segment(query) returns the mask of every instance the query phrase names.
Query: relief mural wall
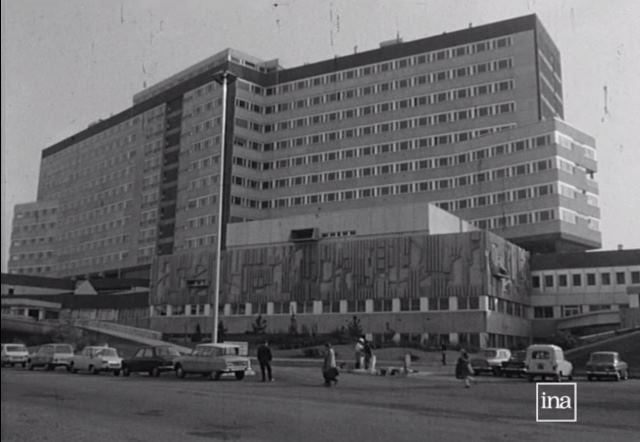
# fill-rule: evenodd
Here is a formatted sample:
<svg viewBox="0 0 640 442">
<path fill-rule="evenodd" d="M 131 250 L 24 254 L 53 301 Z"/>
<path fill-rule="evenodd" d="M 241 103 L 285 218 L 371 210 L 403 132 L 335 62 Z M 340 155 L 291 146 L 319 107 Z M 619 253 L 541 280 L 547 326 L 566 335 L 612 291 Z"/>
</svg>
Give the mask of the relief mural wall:
<svg viewBox="0 0 640 442">
<path fill-rule="evenodd" d="M 525 251 L 495 235 L 485 232 L 469 232 L 461 234 L 439 235 L 420 235 L 367 239 L 340 239 L 269 246 L 260 248 L 228 250 L 222 268 L 223 278 L 220 303 L 256 303 L 319 300 L 346 300 L 492 295 L 520 301 L 527 296 L 528 272 L 528 256 Z M 202 304 L 212 302 L 215 278 L 215 255 L 209 252 L 189 255 L 159 256 L 153 270 L 151 292 L 152 304 Z"/>
</svg>

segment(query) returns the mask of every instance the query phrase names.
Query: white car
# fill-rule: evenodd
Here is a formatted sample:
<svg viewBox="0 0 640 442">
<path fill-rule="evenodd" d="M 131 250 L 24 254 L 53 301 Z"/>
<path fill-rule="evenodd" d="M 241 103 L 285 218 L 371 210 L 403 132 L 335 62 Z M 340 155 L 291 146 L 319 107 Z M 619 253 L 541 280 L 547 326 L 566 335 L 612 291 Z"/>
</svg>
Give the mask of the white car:
<svg viewBox="0 0 640 442">
<path fill-rule="evenodd" d="M 528 347 L 525 362 L 527 370 L 528 382 L 532 382 L 537 375 L 544 381 L 547 376 L 558 382 L 565 378 L 572 381 L 573 364 L 565 359 L 563 351 L 559 346 L 546 344 L 535 344 Z"/>
<path fill-rule="evenodd" d="M 27 348 L 22 344 L 1 344 L 2 347 L 1 352 L 1 365 L 3 366 L 7 365 L 12 366 L 19 364 L 24 368 L 26 366 L 29 355 Z"/>
<path fill-rule="evenodd" d="M 94 374 L 102 372 L 112 372 L 115 376 L 119 376 L 122 368 L 122 359 L 118 354 L 117 349 L 106 346 L 87 346 L 78 354 L 74 355 L 70 362 L 70 370 L 73 374 L 79 371 L 88 371 Z"/>
</svg>

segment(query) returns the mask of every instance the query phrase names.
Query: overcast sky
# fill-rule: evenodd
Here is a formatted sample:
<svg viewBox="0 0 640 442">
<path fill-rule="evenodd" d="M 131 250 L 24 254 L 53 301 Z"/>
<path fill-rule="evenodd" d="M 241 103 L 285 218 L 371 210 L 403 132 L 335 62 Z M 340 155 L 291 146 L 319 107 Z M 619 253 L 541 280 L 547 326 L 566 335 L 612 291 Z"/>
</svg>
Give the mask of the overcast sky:
<svg viewBox="0 0 640 442">
<path fill-rule="evenodd" d="M 41 150 L 87 127 L 89 123 L 129 108 L 133 94 L 229 46 L 263 59 L 279 58 L 284 68 L 379 47 L 379 43 L 399 35 L 407 41 L 528 14 L 536 13 L 561 51 L 566 122 L 596 137 L 598 156 L 603 249 L 615 249 L 619 243 L 626 248 L 640 248 L 640 144 L 635 130 L 640 130 L 640 2 L 636 0 L 414 0 L 236 0 L 232 1 L 212 0 L 131 0 L 119 2 L 103 0 L 2 0 L 2 271 L 6 271 L 13 205 L 35 201 Z"/>
</svg>

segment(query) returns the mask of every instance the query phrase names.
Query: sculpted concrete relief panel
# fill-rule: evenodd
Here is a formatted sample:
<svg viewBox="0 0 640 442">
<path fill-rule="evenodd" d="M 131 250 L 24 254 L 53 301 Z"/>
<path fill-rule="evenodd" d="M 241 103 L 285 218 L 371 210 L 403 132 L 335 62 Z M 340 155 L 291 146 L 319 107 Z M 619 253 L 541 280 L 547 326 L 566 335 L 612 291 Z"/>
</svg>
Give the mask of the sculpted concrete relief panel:
<svg viewBox="0 0 640 442">
<path fill-rule="evenodd" d="M 489 290 L 488 294 L 498 297 L 522 302 L 528 297 L 530 280 L 529 261 L 528 252 L 506 241 L 500 237 L 494 234 L 488 233 L 488 246 L 485 252 L 487 257 L 486 262 L 486 271 Z"/>
<path fill-rule="evenodd" d="M 517 300 L 526 296 L 528 280 L 528 256 L 524 251 L 495 235 L 484 232 L 470 232 L 463 234 L 439 235 L 422 235 L 369 239 L 345 239 L 271 246 L 253 249 L 228 250 L 222 266 L 221 303 L 256 303 L 319 300 L 402 298 L 492 295 Z M 202 304 L 212 302 L 215 279 L 215 258 L 212 252 L 196 254 L 159 257 L 153 273 L 151 294 L 153 304 Z"/>
<path fill-rule="evenodd" d="M 486 260 L 484 233 L 475 233 L 431 236 L 421 235 L 403 237 L 356 240 L 340 240 L 230 251 L 232 266 L 225 282 L 226 302 L 252 302 L 356 299 L 399 298 L 430 296 L 477 296 L 484 292 Z"/>
<path fill-rule="evenodd" d="M 214 289 L 215 277 L 215 254 L 210 251 L 190 254 L 159 256 L 152 267 L 150 294 L 150 300 L 153 305 L 170 304 L 174 305 L 191 304 L 203 304 L 210 303 L 213 298 L 212 294 Z"/>
</svg>

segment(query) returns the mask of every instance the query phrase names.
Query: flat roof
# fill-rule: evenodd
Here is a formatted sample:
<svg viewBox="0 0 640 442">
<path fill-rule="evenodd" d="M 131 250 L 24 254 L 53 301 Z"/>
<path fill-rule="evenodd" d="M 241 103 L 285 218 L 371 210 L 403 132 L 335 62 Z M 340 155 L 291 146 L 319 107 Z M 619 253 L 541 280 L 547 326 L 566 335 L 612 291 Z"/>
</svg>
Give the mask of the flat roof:
<svg viewBox="0 0 640 442">
<path fill-rule="evenodd" d="M 640 266 L 640 249 L 632 249 L 628 250 L 594 251 L 581 252 L 561 253 L 534 254 L 530 257 L 530 267 L 531 271 L 562 269 L 583 268 L 610 267 L 620 267 L 636 265 Z"/>
</svg>

